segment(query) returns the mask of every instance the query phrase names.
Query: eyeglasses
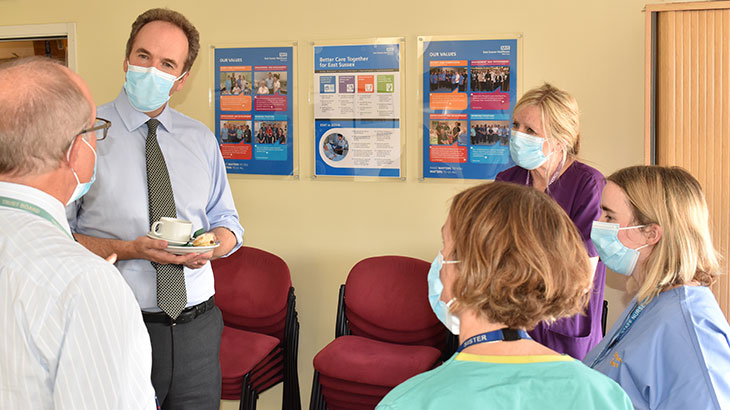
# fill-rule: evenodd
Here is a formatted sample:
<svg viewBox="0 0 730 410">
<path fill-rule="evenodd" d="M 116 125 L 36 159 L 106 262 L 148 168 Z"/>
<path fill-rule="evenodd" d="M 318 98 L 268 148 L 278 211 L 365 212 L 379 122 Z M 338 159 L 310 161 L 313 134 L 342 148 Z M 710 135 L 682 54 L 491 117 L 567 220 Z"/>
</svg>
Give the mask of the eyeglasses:
<svg viewBox="0 0 730 410">
<path fill-rule="evenodd" d="M 109 128 L 111 127 L 111 121 L 101 118 L 97 117 L 92 127 L 85 129 L 81 131 L 76 135 L 81 135 L 86 133 L 98 131 L 103 130 L 100 138 L 98 133 L 96 133 L 96 140 L 99 141 L 103 140 L 107 137 Z"/>
</svg>

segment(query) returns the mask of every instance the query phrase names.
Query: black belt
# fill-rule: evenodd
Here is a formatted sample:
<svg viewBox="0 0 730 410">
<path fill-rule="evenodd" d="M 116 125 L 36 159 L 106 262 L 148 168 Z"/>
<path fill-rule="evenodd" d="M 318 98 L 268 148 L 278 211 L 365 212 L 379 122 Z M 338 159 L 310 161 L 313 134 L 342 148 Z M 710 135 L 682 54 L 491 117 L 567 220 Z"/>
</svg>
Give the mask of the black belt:
<svg viewBox="0 0 730 410">
<path fill-rule="evenodd" d="M 144 322 L 160 323 L 164 323 L 168 325 L 175 325 L 190 322 L 207 311 L 212 310 L 215 305 L 214 296 L 211 296 L 208 300 L 197 305 L 189 307 L 183 310 L 177 318 L 173 319 L 164 312 L 148 312 L 142 311 Z"/>
</svg>

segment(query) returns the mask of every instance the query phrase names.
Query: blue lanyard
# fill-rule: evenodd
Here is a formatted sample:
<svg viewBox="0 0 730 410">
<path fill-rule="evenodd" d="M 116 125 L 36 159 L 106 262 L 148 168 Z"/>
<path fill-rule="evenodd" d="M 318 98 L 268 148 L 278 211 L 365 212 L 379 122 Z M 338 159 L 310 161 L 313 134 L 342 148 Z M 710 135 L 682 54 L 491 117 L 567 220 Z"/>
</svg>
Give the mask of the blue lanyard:
<svg viewBox="0 0 730 410">
<path fill-rule="evenodd" d="M 66 230 L 51 214 L 37 206 L 33 204 L 24 201 L 6 197 L 0 195 L 0 205 L 5 207 L 18 209 L 29 212 L 33 214 L 41 217 L 51 222 L 65 233 L 70 236 L 70 235 Z"/>
<path fill-rule="evenodd" d="M 638 303 L 638 301 L 632 310 L 631 314 L 625 319 L 624 324 L 621 329 L 614 337 L 604 348 L 601 352 L 596 358 L 590 366 L 592 369 L 599 362 L 603 360 L 607 355 L 612 348 L 626 335 L 633 324 L 636 321 L 647 305 L 647 303 Z"/>
<path fill-rule="evenodd" d="M 508 328 L 501 329 L 489 332 L 483 333 L 473 336 L 462 343 L 456 352 L 459 353 L 471 345 L 501 341 L 514 341 L 522 339 L 530 339 L 530 338 L 526 331 L 521 329 L 517 330 Z"/>
</svg>

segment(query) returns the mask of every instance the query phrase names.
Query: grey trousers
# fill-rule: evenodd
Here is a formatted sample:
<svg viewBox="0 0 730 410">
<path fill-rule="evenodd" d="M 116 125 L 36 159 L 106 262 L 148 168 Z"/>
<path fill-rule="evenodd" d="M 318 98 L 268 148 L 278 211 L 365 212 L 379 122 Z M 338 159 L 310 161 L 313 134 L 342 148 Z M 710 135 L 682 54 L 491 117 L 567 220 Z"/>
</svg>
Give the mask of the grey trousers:
<svg viewBox="0 0 730 410">
<path fill-rule="evenodd" d="M 162 410 L 216 410 L 220 409 L 221 385 L 221 371 L 219 359 L 220 346 L 223 323 L 220 310 L 217 306 L 189 322 L 172 326 L 160 323 L 145 323 L 149 333 L 152 347 L 152 383 Z"/>
</svg>

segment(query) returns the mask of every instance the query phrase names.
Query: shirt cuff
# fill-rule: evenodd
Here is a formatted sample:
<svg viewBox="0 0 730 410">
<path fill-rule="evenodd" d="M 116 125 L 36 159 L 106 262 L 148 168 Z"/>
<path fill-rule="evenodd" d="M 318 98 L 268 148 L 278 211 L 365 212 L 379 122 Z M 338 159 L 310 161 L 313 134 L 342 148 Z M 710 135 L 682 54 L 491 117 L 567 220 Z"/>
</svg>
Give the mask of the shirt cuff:
<svg viewBox="0 0 730 410">
<path fill-rule="evenodd" d="M 225 223 L 215 226 L 211 226 L 211 230 L 215 228 L 219 228 L 219 227 L 228 229 L 233 234 L 236 239 L 236 243 L 234 247 L 226 254 L 221 257 L 226 257 L 230 255 L 240 248 L 243 242 L 244 228 L 240 224 L 234 223 Z"/>
</svg>

